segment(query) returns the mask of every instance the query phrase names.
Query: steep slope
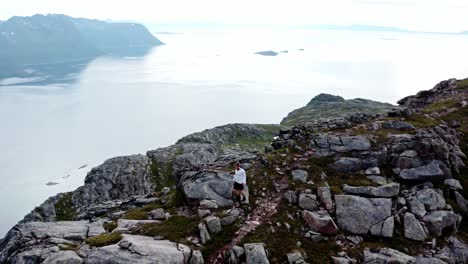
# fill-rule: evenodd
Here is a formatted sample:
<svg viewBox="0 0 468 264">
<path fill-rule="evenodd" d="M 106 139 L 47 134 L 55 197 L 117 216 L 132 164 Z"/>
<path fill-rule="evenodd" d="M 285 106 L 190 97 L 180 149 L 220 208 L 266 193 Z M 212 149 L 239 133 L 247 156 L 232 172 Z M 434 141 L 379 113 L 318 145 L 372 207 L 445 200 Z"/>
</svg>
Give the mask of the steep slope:
<svg viewBox="0 0 468 264">
<path fill-rule="evenodd" d="M 271 125 L 232 124 L 189 135 L 172 146 L 151 151 L 144 155 L 113 158 L 90 171 L 83 186 L 76 191 L 52 197 L 26 217 L 0 241 L 0 263 L 31 263 L 52 262 L 59 257 L 63 262 L 108 263 L 204 263 L 255 263 L 464 263 L 468 262 L 467 185 L 466 153 L 468 144 L 468 80 L 447 80 L 428 90 L 400 101 L 401 108 L 381 116 L 360 114 L 342 118 L 302 123 L 289 128 Z M 231 167 L 233 161 L 240 161 L 248 174 L 247 200 L 241 208 L 233 208 Z M 260 150 L 276 134 L 270 148 Z M 325 101 L 342 99 L 326 96 Z"/>
<path fill-rule="evenodd" d="M 384 114 L 396 107 L 394 105 L 359 98 L 347 100 L 339 96 L 335 96 L 327 94 L 320 94 L 315 97 L 304 107 L 295 110 L 288 114 L 288 116 L 282 120 L 281 124 L 290 126 L 304 122 L 311 121 L 315 121 L 321 119 L 325 119 L 338 118 L 351 115 L 356 113 L 371 114 L 373 115 L 378 114 Z"/>
</svg>

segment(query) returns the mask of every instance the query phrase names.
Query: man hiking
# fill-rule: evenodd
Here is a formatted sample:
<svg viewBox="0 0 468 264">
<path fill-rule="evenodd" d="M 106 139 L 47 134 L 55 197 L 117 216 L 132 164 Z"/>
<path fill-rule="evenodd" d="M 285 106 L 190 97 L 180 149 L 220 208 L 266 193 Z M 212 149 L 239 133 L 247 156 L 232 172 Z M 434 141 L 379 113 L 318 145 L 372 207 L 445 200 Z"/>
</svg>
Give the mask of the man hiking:
<svg viewBox="0 0 468 264">
<path fill-rule="evenodd" d="M 246 174 L 245 170 L 240 167 L 240 163 L 236 161 L 235 165 L 234 184 L 234 186 L 232 192 L 233 198 L 237 198 L 240 205 L 241 203 L 247 199 L 243 193 L 243 191 L 246 185 Z"/>
</svg>

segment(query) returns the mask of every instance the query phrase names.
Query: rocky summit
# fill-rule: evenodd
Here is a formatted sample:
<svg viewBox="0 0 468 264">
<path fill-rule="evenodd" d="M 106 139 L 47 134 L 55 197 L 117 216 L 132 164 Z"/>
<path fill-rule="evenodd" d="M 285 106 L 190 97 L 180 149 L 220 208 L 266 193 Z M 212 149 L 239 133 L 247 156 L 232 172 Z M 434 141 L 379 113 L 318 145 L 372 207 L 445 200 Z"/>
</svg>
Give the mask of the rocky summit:
<svg viewBox="0 0 468 264">
<path fill-rule="evenodd" d="M 376 115 L 375 104 L 363 99 L 345 100 L 341 97 L 322 94 L 314 98 L 306 107 L 314 110 L 294 111 L 279 125 L 231 124 L 210 129 L 184 137 L 172 146 L 149 151 L 145 154 L 111 158 L 88 172 L 83 186 L 72 192 L 59 194 L 50 198 L 27 215 L 0 240 L 0 263 L 185 263 L 189 264 L 212 263 L 344 263 L 468 263 L 468 226 L 467 222 L 468 170 L 465 165 L 468 148 L 468 80 L 451 79 L 437 84 L 434 88 L 400 100 L 398 106 L 380 105 L 381 114 Z M 240 162 L 248 177 L 246 200 L 239 204 L 231 198 L 233 162 Z M 336 116 L 329 111 L 330 107 L 349 103 L 360 107 Z"/>
</svg>

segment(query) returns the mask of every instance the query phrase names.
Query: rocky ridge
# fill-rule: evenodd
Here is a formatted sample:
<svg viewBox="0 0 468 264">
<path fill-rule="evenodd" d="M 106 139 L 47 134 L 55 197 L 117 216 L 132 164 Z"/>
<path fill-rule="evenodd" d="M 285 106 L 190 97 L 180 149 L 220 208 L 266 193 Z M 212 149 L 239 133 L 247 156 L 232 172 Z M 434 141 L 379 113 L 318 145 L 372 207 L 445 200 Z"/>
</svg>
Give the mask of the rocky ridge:
<svg viewBox="0 0 468 264">
<path fill-rule="evenodd" d="M 0 241 L 0 263 L 254 263 L 466 263 L 468 259 L 466 212 L 467 208 L 466 152 L 468 147 L 467 81 L 450 80 L 442 82 L 431 90 L 403 99 L 399 103 L 402 107 L 391 110 L 387 116 L 370 115 L 364 113 L 303 123 L 290 127 L 236 124 L 219 127 L 185 137 L 172 146 L 151 151 L 146 154 L 113 158 L 90 171 L 83 186 L 71 193 L 60 194 L 49 199 L 29 214 Z M 231 197 L 232 179 L 228 172 L 233 161 L 240 161 L 248 174 L 250 192 L 243 208 L 234 208 Z M 328 96 L 325 100 L 341 100 Z"/>
</svg>

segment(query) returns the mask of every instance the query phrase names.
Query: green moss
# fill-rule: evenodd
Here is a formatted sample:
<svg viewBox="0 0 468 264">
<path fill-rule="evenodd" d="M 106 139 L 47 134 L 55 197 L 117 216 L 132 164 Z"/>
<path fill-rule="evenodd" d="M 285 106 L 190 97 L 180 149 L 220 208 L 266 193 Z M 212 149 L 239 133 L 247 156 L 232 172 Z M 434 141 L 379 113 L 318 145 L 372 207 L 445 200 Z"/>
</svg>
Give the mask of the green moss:
<svg viewBox="0 0 468 264">
<path fill-rule="evenodd" d="M 209 258 L 208 257 L 213 255 L 216 251 L 220 249 L 231 241 L 234 236 L 236 231 L 238 231 L 239 227 L 239 222 L 236 222 L 231 225 L 223 227 L 222 231 L 219 233 L 215 235 L 211 236 L 211 240 L 210 240 L 203 246 L 202 251 L 202 255 L 207 259 Z"/>
<path fill-rule="evenodd" d="M 407 117 L 405 121 L 413 125 L 417 128 L 433 127 L 439 124 L 439 122 L 435 119 L 427 117 L 422 114 L 418 113 L 414 114 L 410 115 L 412 116 Z"/>
<path fill-rule="evenodd" d="M 325 242 L 315 243 L 309 239 L 304 238 L 303 234 L 301 231 L 301 223 L 297 220 L 292 220 L 288 217 L 288 213 L 293 215 L 295 211 L 294 208 L 288 206 L 283 202 L 279 205 L 278 214 L 274 216 L 271 222 L 271 225 L 267 223 L 261 225 L 254 231 L 245 237 L 240 244 L 249 243 L 265 243 L 266 247 L 270 254 L 269 258 L 271 263 L 287 263 L 286 255 L 294 251 L 305 252 L 309 258 L 307 260 L 308 263 L 330 263 L 330 256 L 334 256 L 341 251 L 340 247 L 333 242 L 323 241 Z M 291 224 L 291 229 L 287 230 L 284 226 L 280 227 L 276 227 L 276 222 Z M 296 246 L 298 241 L 302 243 L 301 247 Z"/>
<path fill-rule="evenodd" d="M 72 194 L 73 193 L 69 192 L 68 193 L 64 193 L 57 203 L 55 205 L 56 221 L 71 221 L 75 218 L 76 212 L 73 206 L 72 198 Z"/>
<path fill-rule="evenodd" d="M 195 218 L 175 215 L 167 220 L 160 223 L 154 223 L 141 225 L 134 230 L 134 234 L 149 236 L 161 236 L 165 239 L 182 243 L 186 243 L 185 238 L 192 235 L 197 235 L 199 219 Z"/>
<path fill-rule="evenodd" d="M 460 89 L 468 89 L 468 79 L 465 79 L 461 80 L 457 80 L 457 88 Z"/>
<path fill-rule="evenodd" d="M 89 245 L 93 247 L 101 247 L 117 243 L 118 242 L 122 239 L 122 235 L 117 232 L 113 232 L 115 233 L 107 233 L 86 239 L 87 240 L 85 242 Z"/>
<path fill-rule="evenodd" d="M 63 243 L 63 244 L 59 246 L 59 250 L 64 251 L 70 250 L 71 251 L 76 251 L 80 249 L 80 245 L 72 243 Z"/>
<path fill-rule="evenodd" d="M 167 164 L 163 164 L 159 162 L 153 160 L 150 166 L 150 167 L 152 174 L 151 180 L 152 182 L 155 186 L 155 190 L 156 192 L 160 191 L 165 187 L 171 187 L 175 185 L 176 183 L 173 173 L 173 171 L 174 161 L 168 162 Z M 179 148 L 176 152 L 177 155 L 177 153 L 183 151 Z"/>
<path fill-rule="evenodd" d="M 106 231 L 111 232 L 117 227 L 117 222 L 113 221 L 109 222 L 105 222 L 103 225 L 103 227 Z"/>
<path fill-rule="evenodd" d="M 148 219 L 148 214 L 149 212 L 158 208 L 162 207 L 162 206 L 156 203 L 151 203 L 141 207 L 132 209 L 127 212 L 123 217 L 125 219 L 139 220 L 143 220 Z"/>
<path fill-rule="evenodd" d="M 448 100 L 440 101 L 436 102 L 424 107 L 423 112 L 426 113 L 438 112 L 444 110 L 454 107 L 456 107 L 457 103 L 458 102 L 454 99 L 450 99 Z"/>
</svg>

